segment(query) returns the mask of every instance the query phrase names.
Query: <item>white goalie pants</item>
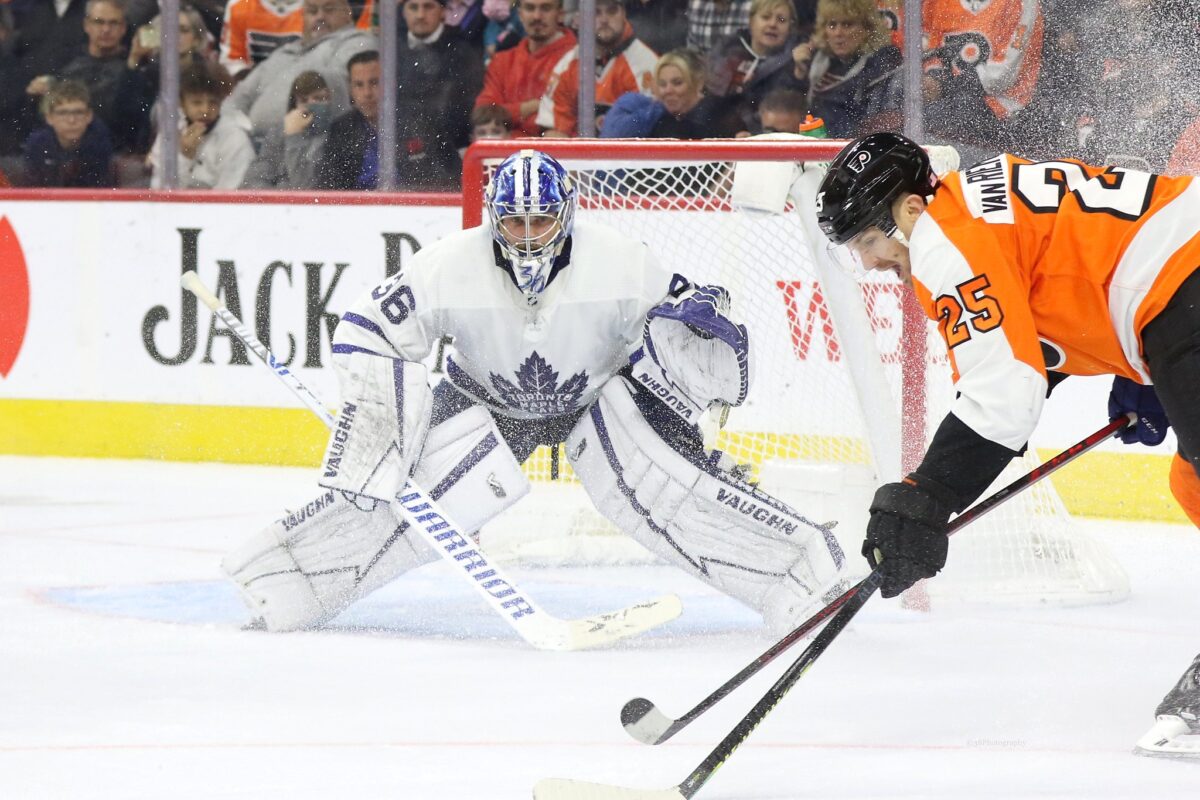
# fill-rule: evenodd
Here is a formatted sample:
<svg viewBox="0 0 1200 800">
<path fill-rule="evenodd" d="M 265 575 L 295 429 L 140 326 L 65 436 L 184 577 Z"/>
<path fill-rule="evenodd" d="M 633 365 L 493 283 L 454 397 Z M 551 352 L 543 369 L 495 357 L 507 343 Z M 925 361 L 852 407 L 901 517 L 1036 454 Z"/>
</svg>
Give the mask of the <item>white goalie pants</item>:
<svg viewBox="0 0 1200 800">
<path fill-rule="evenodd" d="M 830 531 L 804 518 L 790 507 L 718 467 L 711 451 L 668 444 L 642 413 L 633 397 L 634 387 L 619 377 L 607 382 L 599 397 L 568 438 L 566 455 L 599 513 L 656 555 L 761 612 L 772 630 L 785 630 L 804 620 L 842 590 L 844 554 Z"/>
<path fill-rule="evenodd" d="M 315 626 L 328 620 L 354 602 L 411 569 L 439 558 L 432 548 L 400 518 L 390 504 L 331 488 L 300 508 L 271 524 L 225 558 L 221 567 L 237 585 L 254 614 L 271 630 L 293 630 Z M 474 406 L 431 428 L 412 480 L 426 490 L 453 519 L 459 530 L 473 532 L 528 493 L 529 485 L 486 410 Z"/>
</svg>

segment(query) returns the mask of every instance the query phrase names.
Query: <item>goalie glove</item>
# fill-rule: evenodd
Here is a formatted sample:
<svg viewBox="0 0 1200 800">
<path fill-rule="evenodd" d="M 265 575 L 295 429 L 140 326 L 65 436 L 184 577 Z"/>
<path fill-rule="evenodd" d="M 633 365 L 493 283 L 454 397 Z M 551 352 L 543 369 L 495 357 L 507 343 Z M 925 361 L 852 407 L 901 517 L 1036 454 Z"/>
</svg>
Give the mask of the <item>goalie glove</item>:
<svg viewBox="0 0 1200 800">
<path fill-rule="evenodd" d="M 747 329 L 730 318 L 730 296 L 720 285 L 696 286 L 652 308 L 647 314 L 643 337 L 646 351 L 668 380 L 677 387 L 698 407 L 704 410 L 716 401 L 735 406 L 745 401 L 749 388 L 749 339 Z"/>
</svg>

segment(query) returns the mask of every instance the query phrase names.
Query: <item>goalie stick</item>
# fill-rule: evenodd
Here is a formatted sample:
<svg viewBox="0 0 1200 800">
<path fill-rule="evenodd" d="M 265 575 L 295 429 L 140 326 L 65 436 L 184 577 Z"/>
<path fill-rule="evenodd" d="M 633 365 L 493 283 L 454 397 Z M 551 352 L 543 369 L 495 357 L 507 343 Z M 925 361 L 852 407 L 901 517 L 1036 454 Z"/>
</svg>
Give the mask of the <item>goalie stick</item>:
<svg viewBox="0 0 1200 800">
<path fill-rule="evenodd" d="M 670 734 L 683 727 L 757 671 L 803 634 L 797 634 L 801 629 L 810 630 L 836 608 L 836 613 L 829 623 L 720 743 L 678 786 L 665 790 L 645 791 L 570 780 L 549 779 L 539 782 L 534 789 L 534 800 L 682 800 L 693 797 L 829 646 L 882 583 L 882 573 L 877 567 L 864 579 L 796 629 L 685 716 L 687 720 Z M 1055 456 L 962 514 L 948 528 L 949 535 L 1043 479 L 1133 423 L 1133 416 L 1114 419 L 1099 430 Z"/>
<path fill-rule="evenodd" d="M 582 619 L 561 619 L 551 615 L 536 604 L 477 547 L 464 549 L 470 538 L 423 488 L 409 480 L 398 495 L 396 504 L 411 527 L 422 535 L 437 554 L 450 563 L 516 631 L 526 641 L 539 650 L 576 650 L 603 646 L 657 627 L 678 617 L 682 611 L 681 600 L 675 595 L 668 595 L 614 611 Z M 181 284 L 198 298 L 314 413 L 330 428 L 335 419 L 320 400 L 285 366 L 277 361 L 267 348 L 199 279 L 194 270 L 183 273 Z M 462 558 L 463 553 L 471 553 L 471 558 Z M 499 591 L 496 587 L 506 587 L 509 591 Z"/>
</svg>

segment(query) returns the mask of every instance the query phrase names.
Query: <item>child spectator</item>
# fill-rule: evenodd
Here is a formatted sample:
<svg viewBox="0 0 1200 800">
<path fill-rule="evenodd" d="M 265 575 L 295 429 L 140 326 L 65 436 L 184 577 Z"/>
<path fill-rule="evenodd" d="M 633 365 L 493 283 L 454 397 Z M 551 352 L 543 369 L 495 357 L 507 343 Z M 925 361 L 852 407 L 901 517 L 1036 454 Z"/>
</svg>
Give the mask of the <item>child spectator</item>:
<svg viewBox="0 0 1200 800">
<path fill-rule="evenodd" d="M 381 67 L 378 51 L 364 51 L 349 58 L 347 79 L 352 107 L 350 111 L 337 117 L 333 120 L 315 172 L 315 188 L 327 190 L 372 190 L 378 185 L 378 132 L 381 90 Z"/>
<path fill-rule="evenodd" d="M 780 88 L 765 96 L 760 105 L 760 113 L 762 133 L 797 133 L 805 120 L 807 108 L 806 98 L 799 92 Z"/>
<path fill-rule="evenodd" d="M 111 162 L 113 148 L 109 134 L 103 123 L 94 116 L 87 87 L 77 81 L 59 81 L 54 84 L 42 98 L 41 109 L 47 124 L 31 133 L 24 146 L 25 185 L 36 187 L 100 188 L 114 186 Z"/>
<path fill-rule="evenodd" d="M 72 59 L 87 40 L 84 30 L 85 0 L 72 0 L 53 2 L 31 2 L 23 1 L 0 6 L 8 12 L 11 26 L 0 44 L 0 127 L 0 156 L 19 153 L 30 133 L 42 124 L 36 103 L 27 92 L 27 88 L 37 76 L 58 74 L 62 66 Z"/>
<path fill-rule="evenodd" d="M 237 189 L 256 154 L 249 135 L 250 123 L 245 114 L 232 108 L 221 109 L 221 103 L 232 90 L 232 79 L 222 66 L 214 64 L 190 68 L 182 74 L 180 82 L 181 110 L 185 118 L 180 124 L 181 131 L 178 158 L 179 187 L 187 189 Z M 151 188 L 163 188 L 161 138 L 155 142 L 149 157 L 153 170 Z"/>
<path fill-rule="evenodd" d="M 304 26 L 300 39 L 280 46 L 242 78 L 226 102 L 230 108 L 242 111 L 251 119 L 255 140 L 264 140 L 271 128 L 280 126 L 287 109 L 287 98 L 293 82 L 301 72 L 311 70 L 320 72 L 329 83 L 335 115 L 345 113 L 350 107 L 348 87 L 346 83 L 348 62 L 355 53 L 377 49 L 375 35 L 356 28 L 349 3 L 345 0 L 303 0 L 301 11 Z"/>
<path fill-rule="evenodd" d="M 508 139 L 513 138 L 514 122 L 510 113 L 504 107 L 497 105 L 488 105 L 475 108 L 471 115 L 471 142 L 489 139 Z"/>
<path fill-rule="evenodd" d="M 331 93 L 327 82 L 321 74 L 315 71 L 306 71 L 298 75 L 292 85 L 288 103 L 288 110 L 283 119 L 283 126 L 270 132 L 244 178 L 242 188 L 259 189 L 303 189 L 315 187 L 315 172 L 332 120 Z"/>
<path fill-rule="evenodd" d="M 128 67 L 123 42 L 127 28 L 125 0 L 88 0 L 83 25 L 87 40 L 86 45 L 53 75 L 41 75 L 34 78 L 25 89 L 28 94 L 41 98 L 56 80 L 75 80 L 88 87 L 92 109 L 109 130 L 118 151 L 144 153 L 149 128 L 148 111 L 152 101 L 142 76 Z"/>
</svg>

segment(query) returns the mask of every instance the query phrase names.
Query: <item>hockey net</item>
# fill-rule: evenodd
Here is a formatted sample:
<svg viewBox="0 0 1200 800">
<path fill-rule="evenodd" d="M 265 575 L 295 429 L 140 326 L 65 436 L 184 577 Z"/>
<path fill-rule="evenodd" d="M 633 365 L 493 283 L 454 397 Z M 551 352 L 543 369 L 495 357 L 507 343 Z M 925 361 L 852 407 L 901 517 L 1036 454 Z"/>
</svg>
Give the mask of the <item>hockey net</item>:
<svg viewBox="0 0 1200 800">
<path fill-rule="evenodd" d="M 732 411 L 712 442 L 751 468 L 764 489 L 789 502 L 810 519 L 838 521 L 837 535 L 856 568 L 863 563 L 856 557 L 874 488 L 913 469 L 953 396 L 949 365 L 936 327 L 924 318 L 911 295 L 889 275 L 854 278 L 833 264 L 813 219 L 796 209 L 811 208 L 823 166 L 841 147 L 837 142 L 740 140 L 711 142 L 540 140 L 535 146 L 561 160 L 575 178 L 579 196 L 578 218 L 604 223 L 647 243 L 664 266 L 697 282 L 721 284 L 732 292 L 735 316 L 751 330 L 753 382 L 748 402 Z M 1070 605 L 1116 601 L 1128 595 L 1127 576 L 1105 548 L 1077 527 L 1050 482 L 1045 480 L 956 535 L 946 571 L 925 585 L 930 598 Z M 529 565 L 632 563 L 652 561 L 648 554 L 595 513 L 561 453 L 542 447 L 525 465 L 535 491 L 502 519 L 484 529 L 485 543 L 495 555 Z M 766 164 L 771 177 L 798 176 L 781 214 L 746 210 L 734 195 L 735 177 L 742 164 Z M 484 220 L 482 192 L 492 168 L 521 145 L 510 141 L 478 143 L 468 151 L 464 164 L 464 227 Z M 1030 455 L 1011 464 L 992 490 L 1031 470 L 1037 459 Z M 956 168 L 955 153 L 935 153 L 935 167 Z"/>
</svg>

